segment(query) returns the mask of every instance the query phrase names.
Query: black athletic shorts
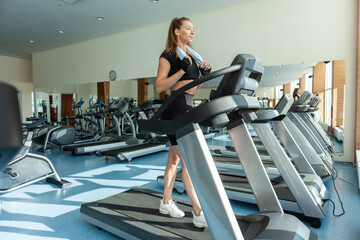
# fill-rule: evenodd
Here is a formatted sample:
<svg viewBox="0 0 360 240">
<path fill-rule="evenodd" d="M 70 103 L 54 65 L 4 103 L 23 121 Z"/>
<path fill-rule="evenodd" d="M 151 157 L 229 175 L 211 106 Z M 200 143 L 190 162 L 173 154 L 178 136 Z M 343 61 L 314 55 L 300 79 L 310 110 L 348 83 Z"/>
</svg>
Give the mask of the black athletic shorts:
<svg viewBox="0 0 360 240">
<path fill-rule="evenodd" d="M 166 108 L 166 110 L 162 113 L 161 118 L 163 120 L 172 120 L 183 114 L 189 110 L 193 108 L 193 97 L 194 95 L 186 93 L 184 93 L 180 95 Z M 175 135 L 168 135 L 169 140 L 172 146 L 177 145 L 177 143 Z"/>
</svg>

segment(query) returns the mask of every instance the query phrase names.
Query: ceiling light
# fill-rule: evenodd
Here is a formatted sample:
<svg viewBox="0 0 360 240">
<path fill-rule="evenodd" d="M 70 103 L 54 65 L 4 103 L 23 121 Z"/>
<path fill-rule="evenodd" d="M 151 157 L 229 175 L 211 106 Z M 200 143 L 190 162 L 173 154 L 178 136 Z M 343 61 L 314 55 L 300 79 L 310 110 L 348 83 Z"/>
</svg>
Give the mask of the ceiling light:
<svg viewBox="0 0 360 240">
<path fill-rule="evenodd" d="M 62 0 L 70 4 L 76 3 L 78 0 Z"/>
<path fill-rule="evenodd" d="M 30 43 L 34 43 L 36 41 L 32 40 L 29 40 Z"/>
<path fill-rule="evenodd" d="M 96 17 L 96 20 L 101 21 L 105 20 L 104 19 L 104 17 Z"/>
<path fill-rule="evenodd" d="M 152 0 L 152 2 L 157 3 L 160 1 L 158 0 Z"/>
<path fill-rule="evenodd" d="M 64 31 L 60 29 L 59 28 L 58 33 L 63 34 L 64 32 Z"/>
</svg>

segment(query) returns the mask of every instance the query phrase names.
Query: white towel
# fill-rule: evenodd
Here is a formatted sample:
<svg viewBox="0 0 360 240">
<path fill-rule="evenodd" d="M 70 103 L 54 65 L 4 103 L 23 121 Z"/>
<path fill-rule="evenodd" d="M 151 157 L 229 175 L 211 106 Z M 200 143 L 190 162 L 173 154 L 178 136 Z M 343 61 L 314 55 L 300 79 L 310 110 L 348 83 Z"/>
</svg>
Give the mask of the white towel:
<svg viewBox="0 0 360 240">
<path fill-rule="evenodd" d="M 197 64 L 202 64 L 204 60 L 203 59 L 197 52 L 187 45 L 186 46 L 186 50 L 189 55 L 192 56 Z M 177 54 L 180 59 L 183 60 L 183 59 L 186 55 L 186 54 L 178 45 L 177 50 Z"/>
</svg>

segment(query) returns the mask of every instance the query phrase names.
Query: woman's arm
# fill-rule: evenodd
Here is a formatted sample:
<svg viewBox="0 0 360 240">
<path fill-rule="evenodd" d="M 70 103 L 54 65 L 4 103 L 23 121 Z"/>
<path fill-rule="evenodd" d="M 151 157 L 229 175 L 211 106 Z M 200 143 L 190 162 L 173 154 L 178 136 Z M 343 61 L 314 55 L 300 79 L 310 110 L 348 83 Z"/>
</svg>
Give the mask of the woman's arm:
<svg viewBox="0 0 360 240">
<path fill-rule="evenodd" d="M 170 77 L 168 77 L 168 72 L 169 74 L 171 66 L 170 64 L 165 58 L 161 57 L 160 56 L 156 82 L 156 91 L 159 93 L 164 91 L 172 87 L 185 73 L 185 71 L 181 69 Z"/>
</svg>

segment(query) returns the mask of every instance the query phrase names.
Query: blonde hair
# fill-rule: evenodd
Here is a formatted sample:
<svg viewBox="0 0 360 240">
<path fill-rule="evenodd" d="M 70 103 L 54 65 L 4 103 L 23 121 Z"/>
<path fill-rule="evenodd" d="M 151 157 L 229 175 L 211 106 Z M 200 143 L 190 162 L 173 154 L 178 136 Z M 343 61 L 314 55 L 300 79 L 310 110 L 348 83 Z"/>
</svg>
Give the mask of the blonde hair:
<svg viewBox="0 0 360 240">
<path fill-rule="evenodd" d="M 177 46 L 177 37 L 175 34 L 175 29 L 180 29 L 183 24 L 184 21 L 189 21 L 191 22 L 189 18 L 185 17 L 177 18 L 176 16 L 171 22 L 169 27 L 167 40 L 166 43 L 165 51 L 169 52 L 176 55 L 177 57 L 177 50 L 176 52 Z M 189 45 L 191 47 L 192 47 L 190 43 Z"/>
</svg>

